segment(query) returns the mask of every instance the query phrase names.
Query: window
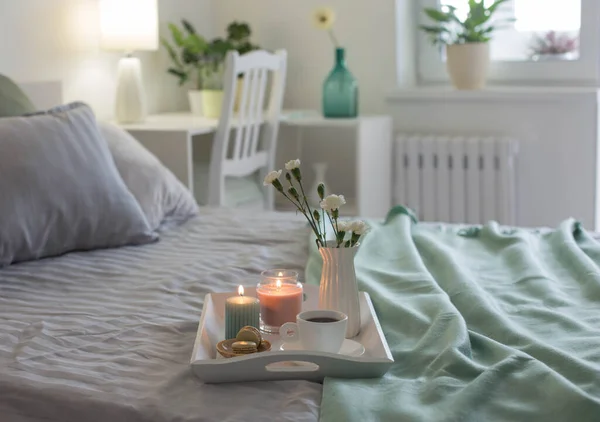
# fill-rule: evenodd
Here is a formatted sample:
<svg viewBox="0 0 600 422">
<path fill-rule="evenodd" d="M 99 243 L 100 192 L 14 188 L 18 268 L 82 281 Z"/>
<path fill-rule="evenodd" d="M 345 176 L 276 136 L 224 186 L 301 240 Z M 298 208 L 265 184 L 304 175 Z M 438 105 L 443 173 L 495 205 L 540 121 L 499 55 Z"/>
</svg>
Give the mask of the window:
<svg viewBox="0 0 600 422">
<path fill-rule="evenodd" d="M 497 11 L 496 16 L 502 18 L 512 18 L 516 19 L 513 25 L 496 33 L 491 45 L 493 60 L 501 60 L 512 61 L 536 59 L 566 59 L 573 60 L 578 58 L 579 52 L 578 42 L 581 18 L 581 3 L 577 0 L 513 0 L 506 3 Z M 468 0 L 447 0 L 442 4 L 456 6 L 458 17 L 465 18 L 468 12 Z M 488 7 L 494 0 L 486 0 L 485 3 Z"/>
<path fill-rule="evenodd" d="M 600 0 L 510 0 L 497 9 L 496 18 L 514 18 L 515 22 L 495 32 L 491 44 L 492 61 L 491 80 L 529 82 L 533 80 L 537 82 L 576 80 L 585 84 L 597 84 L 599 80 L 600 42 L 600 30 L 596 22 L 600 14 Z M 443 52 L 431 46 L 424 35 L 420 33 L 418 46 L 420 79 L 425 82 L 447 80 L 445 73 Z M 421 6 L 418 10 L 420 23 L 428 22 L 422 11 L 422 7 L 442 7 L 447 4 L 456 7 L 459 17 L 465 17 L 468 11 L 468 0 L 420 0 Z M 488 7 L 494 0 L 484 0 Z"/>
</svg>

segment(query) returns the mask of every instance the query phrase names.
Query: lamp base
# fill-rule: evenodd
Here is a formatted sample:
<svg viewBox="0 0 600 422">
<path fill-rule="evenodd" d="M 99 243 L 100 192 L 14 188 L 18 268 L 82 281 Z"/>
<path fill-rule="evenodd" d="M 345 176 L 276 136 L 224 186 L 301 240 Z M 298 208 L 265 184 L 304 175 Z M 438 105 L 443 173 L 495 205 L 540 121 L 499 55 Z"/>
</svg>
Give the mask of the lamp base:
<svg viewBox="0 0 600 422">
<path fill-rule="evenodd" d="M 145 92 L 144 94 L 140 59 L 133 57 L 125 57 L 119 60 L 118 69 L 118 77 L 116 98 L 115 113 L 116 120 L 120 123 L 136 123 L 144 121 L 147 115 Z"/>
</svg>

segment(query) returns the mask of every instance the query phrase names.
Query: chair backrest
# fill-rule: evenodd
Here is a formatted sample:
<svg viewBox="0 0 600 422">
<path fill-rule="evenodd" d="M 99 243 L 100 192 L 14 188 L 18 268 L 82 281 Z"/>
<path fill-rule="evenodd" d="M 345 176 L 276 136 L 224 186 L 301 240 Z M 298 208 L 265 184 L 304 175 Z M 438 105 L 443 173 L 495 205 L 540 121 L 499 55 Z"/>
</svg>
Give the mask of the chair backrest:
<svg viewBox="0 0 600 422">
<path fill-rule="evenodd" d="M 275 152 L 286 80 L 287 52 L 283 50 L 272 54 L 265 51 L 255 51 L 241 56 L 235 51 L 229 52 L 226 61 L 223 107 L 213 145 L 210 167 L 208 204 L 215 206 L 224 205 L 225 176 L 243 177 L 260 171 L 261 180 L 269 170 L 274 169 Z M 265 193 L 265 208 L 272 209 L 274 201 L 274 189 L 267 189 Z M 234 116 L 234 107 L 238 85 L 243 80 L 238 113 Z M 265 98 L 270 80 L 270 96 L 265 112 Z"/>
</svg>

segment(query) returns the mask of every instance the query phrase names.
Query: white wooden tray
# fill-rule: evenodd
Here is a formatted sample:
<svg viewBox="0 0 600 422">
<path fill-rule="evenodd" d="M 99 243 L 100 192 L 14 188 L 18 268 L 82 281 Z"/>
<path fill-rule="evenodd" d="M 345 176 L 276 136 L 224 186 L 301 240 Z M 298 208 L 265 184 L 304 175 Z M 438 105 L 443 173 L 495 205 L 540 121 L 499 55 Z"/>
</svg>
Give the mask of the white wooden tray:
<svg viewBox="0 0 600 422">
<path fill-rule="evenodd" d="M 216 350 L 216 344 L 224 338 L 224 305 L 227 298 L 236 293 L 213 293 L 206 296 L 193 351 L 191 358 L 192 370 L 201 381 L 208 383 L 220 383 L 249 381 L 298 379 L 316 381 L 321 381 L 326 377 L 349 378 L 374 378 L 383 376 L 394 362 L 368 294 L 360 291 L 361 332 L 353 340 L 360 342 L 365 348 L 365 352 L 360 358 L 338 354 L 302 350 L 280 351 L 281 342 L 276 335 L 264 335 L 272 344 L 271 351 L 227 359 L 220 356 Z M 304 285 L 306 299 L 303 305 L 303 310 L 318 309 L 318 300 L 319 290 L 318 286 Z M 255 296 L 256 292 L 254 288 L 246 288 L 247 296 Z"/>
</svg>

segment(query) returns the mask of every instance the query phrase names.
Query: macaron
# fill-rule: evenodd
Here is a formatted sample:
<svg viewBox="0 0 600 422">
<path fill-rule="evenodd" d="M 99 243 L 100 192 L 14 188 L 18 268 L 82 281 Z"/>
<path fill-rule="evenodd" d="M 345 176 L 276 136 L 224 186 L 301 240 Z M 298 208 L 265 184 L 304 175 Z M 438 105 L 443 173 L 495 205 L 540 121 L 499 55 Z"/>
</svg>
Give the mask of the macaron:
<svg viewBox="0 0 600 422">
<path fill-rule="evenodd" d="M 259 350 L 256 343 L 251 341 L 236 341 L 231 346 L 234 353 L 239 354 L 248 354 L 255 353 Z"/>
<path fill-rule="evenodd" d="M 254 342 L 259 347 L 262 341 L 262 337 L 259 330 L 252 326 L 246 326 L 241 328 L 236 337 L 236 341 L 243 341 Z"/>
</svg>

